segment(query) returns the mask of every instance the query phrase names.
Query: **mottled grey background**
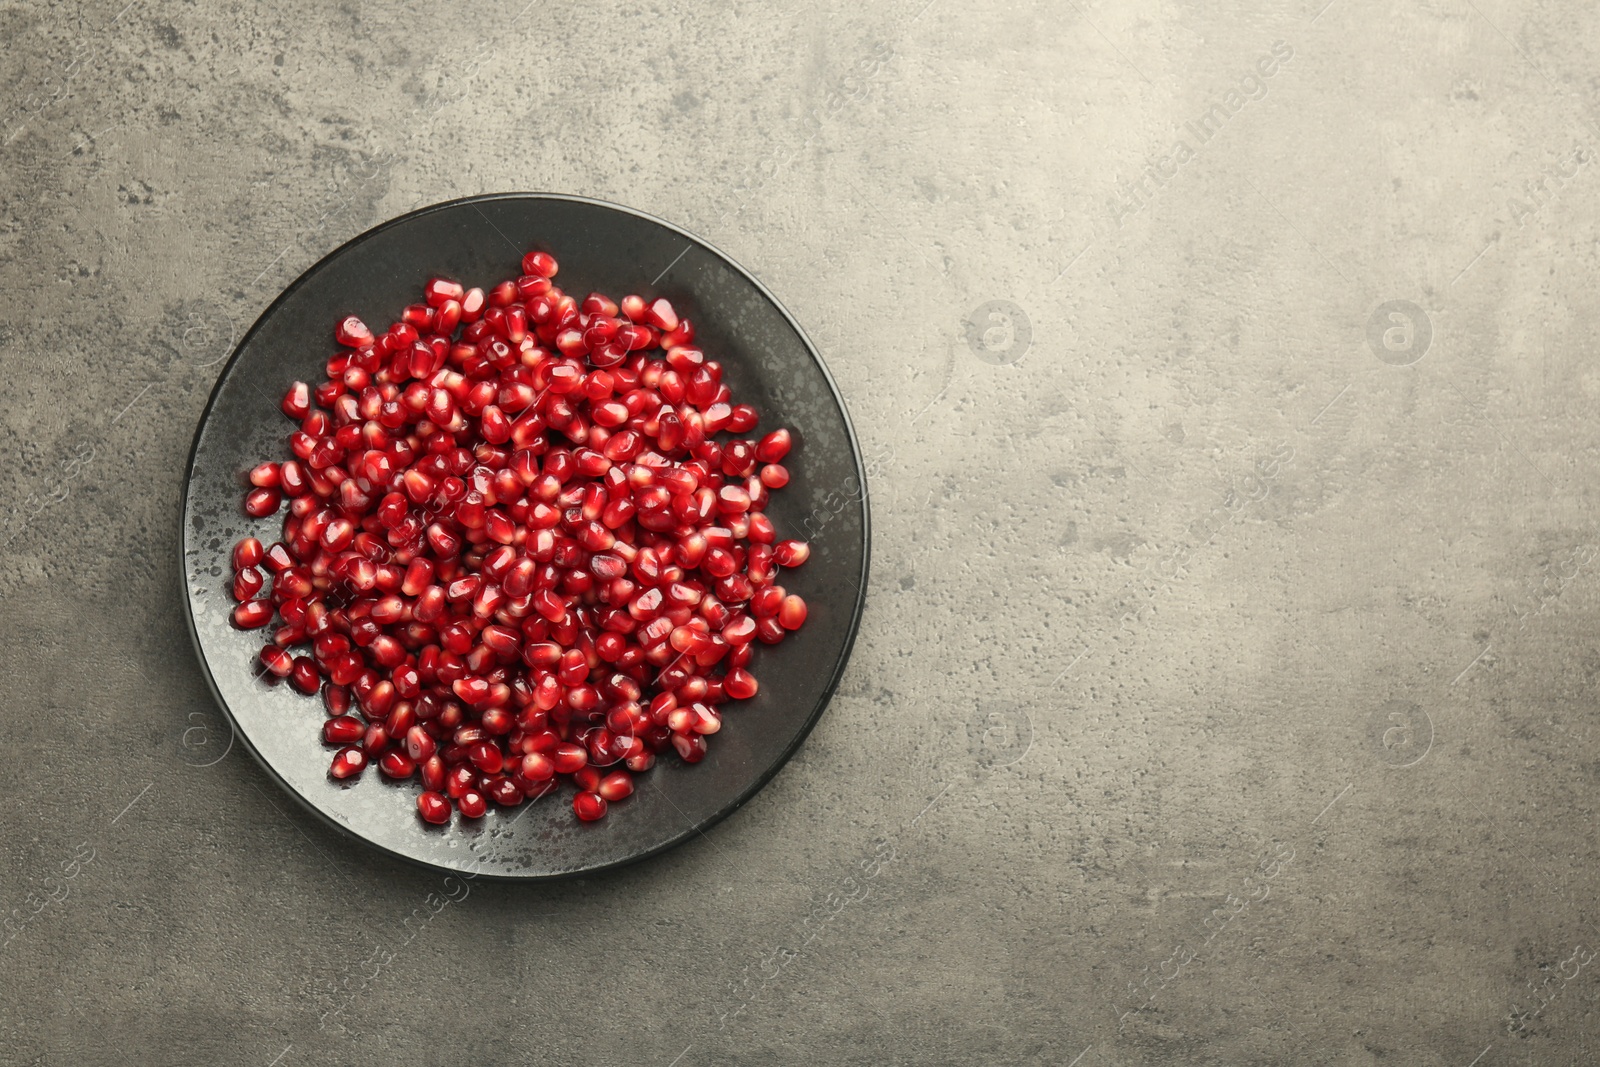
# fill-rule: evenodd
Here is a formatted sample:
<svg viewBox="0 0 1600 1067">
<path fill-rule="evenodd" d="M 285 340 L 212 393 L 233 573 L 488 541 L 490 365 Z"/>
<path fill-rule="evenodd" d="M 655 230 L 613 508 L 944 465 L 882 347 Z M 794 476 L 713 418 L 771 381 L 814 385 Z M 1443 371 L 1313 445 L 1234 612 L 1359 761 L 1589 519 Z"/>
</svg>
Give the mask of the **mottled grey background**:
<svg viewBox="0 0 1600 1067">
<path fill-rule="evenodd" d="M 1595 284 L 1600 12 L 1570 0 L 979 2 L 707 4 L 212 5 L 118 1 L 0 7 L 0 369 L 0 677 L 5 688 L 0 1063 L 512 1063 L 1409 1064 L 1448 1067 L 1590 1063 L 1600 973 L 1594 899 L 1600 532 L 1589 482 L 1600 464 Z M 174 540 L 182 458 L 229 343 L 307 264 L 366 227 L 430 201 L 498 189 L 550 189 L 622 201 L 698 231 L 753 269 L 807 326 L 839 379 L 874 467 L 874 566 L 866 625 L 835 705 L 795 761 L 752 804 L 693 845 L 613 876 L 546 888 L 455 886 L 356 849 L 304 818 L 225 737 L 181 631 Z"/>
</svg>

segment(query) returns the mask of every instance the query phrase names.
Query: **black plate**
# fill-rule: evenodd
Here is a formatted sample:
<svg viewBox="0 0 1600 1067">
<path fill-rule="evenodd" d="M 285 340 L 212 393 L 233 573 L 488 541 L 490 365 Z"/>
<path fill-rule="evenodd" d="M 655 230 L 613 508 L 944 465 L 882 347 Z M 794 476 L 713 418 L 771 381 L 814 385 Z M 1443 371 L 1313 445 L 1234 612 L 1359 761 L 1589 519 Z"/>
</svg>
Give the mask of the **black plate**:
<svg viewBox="0 0 1600 1067">
<path fill-rule="evenodd" d="M 331 253 L 294 282 L 249 330 L 220 377 L 195 435 L 182 505 L 182 559 L 188 620 L 207 679 L 240 738 L 284 787 L 327 821 L 380 848 L 420 863 L 495 877 L 541 879 L 589 873 L 643 858 L 678 844 L 733 812 L 766 783 L 793 753 L 822 714 L 845 667 L 861 619 L 869 560 L 869 520 L 862 460 L 843 402 L 816 349 L 773 295 L 728 257 L 678 227 L 630 209 L 583 198 L 543 194 L 503 194 L 452 201 L 422 209 L 379 226 Z M 814 549 L 809 563 L 781 578 L 810 605 L 809 622 L 777 647 L 758 646 L 751 668 L 762 684 L 757 698 L 732 705 L 705 761 L 689 767 L 670 754 L 637 780 L 638 791 L 596 824 L 580 824 L 570 808 L 570 785 L 530 805 L 440 827 L 427 826 L 414 813 L 419 783 L 388 783 L 371 766 L 353 783 L 337 783 L 326 775 L 333 751 L 319 742 L 324 703 L 258 677 L 254 664 L 267 631 L 243 633 L 230 626 L 230 550 L 242 535 L 277 540 L 284 514 L 257 521 L 242 514 L 243 473 L 265 458 L 287 458 L 286 437 L 292 427 L 277 406 L 290 381 L 320 381 L 337 319 L 353 313 L 380 330 L 437 274 L 483 287 L 518 273 L 522 252 L 537 247 L 556 255 L 565 291 L 665 296 L 697 325 L 697 344 L 722 362 L 735 398 L 755 404 L 764 418 L 759 432 L 787 424 L 797 439 L 788 464 L 794 478 L 767 509 L 782 536 L 806 537 Z"/>
</svg>

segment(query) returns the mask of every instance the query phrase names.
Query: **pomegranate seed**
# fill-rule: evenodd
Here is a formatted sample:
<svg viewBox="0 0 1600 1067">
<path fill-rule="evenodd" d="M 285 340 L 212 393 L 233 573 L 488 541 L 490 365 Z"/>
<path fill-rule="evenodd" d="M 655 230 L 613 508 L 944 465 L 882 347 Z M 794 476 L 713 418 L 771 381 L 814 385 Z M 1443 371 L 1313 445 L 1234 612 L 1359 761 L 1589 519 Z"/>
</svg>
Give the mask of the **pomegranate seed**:
<svg viewBox="0 0 1600 1067">
<path fill-rule="evenodd" d="M 294 420 L 301 420 L 309 414 L 311 402 L 311 398 L 309 386 L 303 382 L 296 381 L 290 386 L 283 399 L 280 406 L 285 415 Z"/>
<path fill-rule="evenodd" d="M 616 771 L 605 776 L 599 783 L 596 791 L 603 800 L 609 802 L 615 802 L 626 798 L 634 792 L 632 776 L 626 771 Z"/>
<path fill-rule="evenodd" d="M 248 477 L 250 484 L 259 488 L 277 488 L 281 484 L 280 465 L 272 462 L 267 462 L 259 465 L 251 470 Z"/>
<path fill-rule="evenodd" d="M 258 518 L 265 517 L 277 511 L 280 507 L 282 496 L 279 490 L 275 488 L 258 488 L 251 491 L 245 498 L 244 509 L 248 515 Z"/>
<path fill-rule="evenodd" d="M 417 763 L 424 763 L 432 757 L 437 749 L 436 743 L 431 735 L 420 725 L 411 726 L 405 734 L 405 743 L 407 755 Z"/>
<path fill-rule="evenodd" d="M 345 346 L 358 348 L 372 345 L 374 341 L 373 335 L 366 325 L 358 317 L 350 316 L 339 322 L 334 333 L 338 343 Z"/>
<path fill-rule="evenodd" d="M 238 542 L 233 549 L 232 558 L 233 567 L 237 570 L 241 570 L 258 566 L 262 563 L 264 556 L 264 551 L 261 541 L 254 537 L 246 537 Z"/>
<path fill-rule="evenodd" d="M 759 462 L 769 464 L 781 462 L 789 453 L 791 446 L 791 436 L 789 430 L 780 428 L 764 436 L 755 448 L 755 457 Z"/>
<path fill-rule="evenodd" d="M 255 597 L 263 589 L 265 582 L 264 576 L 255 567 L 248 567 L 239 571 L 235 576 L 232 589 L 235 600 L 240 601 L 248 601 Z"/>
<path fill-rule="evenodd" d="M 291 673 L 293 658 L 289 653 L 275 645 L 269 645 L 262 648 L 260 655 L 261 663 L 268 672 L 279 678 L 287 677 Z"/>
<path fill-rule="evenodd" d="M 791 594 L 784 598 L 778 611 L 778 619 L 783 628 L 791 631 L 800 628 L 806 620 L 807 614 L 807 605 L 801 597 Z"/>
<path fill-rule="evenodd" d="M 442 825 L 449 821 L 451 813 L 451 805 L 448 799 L 439 792 L 430 789 L 418 794 L 417 807 L 420 817 L 429 824 Z"/>
<path fill-rule="evenodd" d="M 679 325 L 679 318 L 669 302 L 665 298 L 660 298 L 643 310 L 642 317 L 646 324 L 657 328 L 666 333 L 676 330 Z"/>
<path fill-rule="evenodd" d="M 524 275 L 535 275 L 548 279 L 554 277 L 559 269 L 556 260 L 547 253 L 538 251 L 530 252 L 524 256 L 521 264 Z"/>
<path fill-rule="evenodd" d="M 605 816 L 608 805 L 606 799 L 597 792 L 589 791 L 581 791 L 574 796 L 573 804 L 574 812 L 581 821 L 595 821 Z"/>
<path fill-rule="evenodd" d="M 291 684 L 296 688 L 307 695 L 315 694 L 321 686 L 321 677 L 315 664 L 310 658 L 303 656 L 294 657 L 290 675 Z"/>
<path fill-rule="evenodd" d="M 337 753 L 330 767 L 329 774 L 336 779 L 344 779 L 358 775 L 366 767 L 367 755 L 358 747 L 348 747 Z"/>
<path fill-rule="evenodd" d="M 810 558 L 810 546 L 806 541 L 792 540 L 782 540 L 773 546 L 772 559 L 782 567 L 795 568 L 805 563 Z M 802 602 L 801 608 L 803 620 L 804 606 Z"/>
<path fill-rule="evenodd" d="M 235 609 L 233 615 L 234 624 L 241 629 L 255 629 L 267 625 L 271 620 L 275 612 L 274 604 L 268 600 L 252 600 L 238 605 Z"/>
<path fill-rule="evenodd" d="M 483 818 L 487 811 L 487 802 L 483 795 L 474 789 L 467 789 L 456 799 L 457 807 L 463 817 L 473 819 Z"/>
<path fill-rule="evenodd" d="M 417 770 L 417 763 L 406 755 L 398 751 L 389 751 L 383 755 L 379 762 L 379 770 L 384 776 L 397 780 L 402 780 L 411 777 Z"/>
<path fill-rule="evenodd" d="M 343 715 L 325 720 L 323 726 L 323 738 L 326 743 L 340 745 L 351 745 L 362 739 L 367 726 L 354 716 Z"/>
<path fill-rule="evenodd" d="M 759 688 L 757 680 L 747 671 L 742 668 L 732 668 L 726 674 L 723 680 L 724 690 L 730 698 L 742 700 L 755 696 Z"/>
<path fill-rule="evenodd" d="M 522 788 L 515 783 L 511 778 L 503 776 L 497 776 L 490 779 L 486 786 L 486 790 L 491 798 L 499 805 L 505 807 L 513 807 L 521 804 L 525 798 Z"/>
</svg>

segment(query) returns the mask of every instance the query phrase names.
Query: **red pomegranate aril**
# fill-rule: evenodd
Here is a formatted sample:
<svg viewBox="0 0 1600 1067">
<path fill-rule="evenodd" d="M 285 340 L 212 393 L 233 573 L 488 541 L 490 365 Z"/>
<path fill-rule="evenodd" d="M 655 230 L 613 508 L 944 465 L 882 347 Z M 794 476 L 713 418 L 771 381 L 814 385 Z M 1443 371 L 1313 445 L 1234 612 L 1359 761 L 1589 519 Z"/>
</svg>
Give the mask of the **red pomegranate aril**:
<svg viewBox="0 0 1600 1067">
<path fill-rule="evenodd" d="M 297 656 L 293 661 L 290 676 L 291 684 L 297 689 L 307 695 L 315 694 L 321 686 L 321 676 L 315 664 L 309 657 Z"/>
<path fill-rule="evenodd" d="M 457 282 L 442 278 L 435 277 L 428 282 L 424 288 L 424 297 L 428 306 L 437 308 L 450 300 L 460 300 L 465 294 L 465 289 Z"/>
<path fill-rule="evenodd" d="M 340 745 L 351 745 L 361 740 L 366 730 L 366 724 L 354 716 L 342 715 L 323 721 L 323 738 L 326 743 Z"/>
<path fill-rule="evenodd" d="M 779 463 L 789 454 L 792 440 L 789 430 L 780 428 L 766 435 L 755 447 L 755 458 L 762 463 Z"/>
<path fill-rule="evenodd" d="M 698 734 L 684 734 L 675 732 L 671 736 L 671 744 L 685 763 L 697 763 L 704 759 L 707 751 L 707 745 L 704 735 Z"/>
<path fill-rule="evenodd" d="M 264 549 L 261 541 L 254 537 L 246 537 L 237 542 L 232 553 L 232 564 L 237 571 L 258 566 L 262 563 L 264 556 Z"/>
<path fill-rule="evenodd" d="M 335 330 L 335 339 L 342 345 L 354 348 L 359 348 L 372 345 L 374 341 L 372 333 L 361 319 L 355 316 L 349 316 L 339 322 Z"/>
<path fill-rule="evenodd" d="M 232 594 L 236 601 L 248 601 L 256 597 L 264 587 L 265 579 L 259 570 L 253 567 L 247 567 L 237 572 L 232 583 Z"/>
<path fill-rule="evenodd" d="M 602 778 L 595 791 L 605 801 L 614 803 L 631 795 L 634 791 L 632 775 L 625 771 L 615 771 Z"/>
<path fill-rule="evenodd" d="M 457 807 L 464 818 L 477 819 L 484 817 L 487 811 L 487 802 L 483 795 L 475 789 L 467 789 L 456 799 Z"/>
<path fill-rule="evenodd" d="M 266 671 L 279 678 L 287 677 L 291 672 L 293 664 L 293 658 L 291 654 L 276 645 L 269 645 L 262 648 L 259 658 Z"/>
<path fill-rule="evenodd" d="M 416 804 L 420 817 L 429 824 L 440 825 L 448 823 L 451 815 L 451 805 L 449 799 L 439 792 L 431 788 L 419 794 Z"/>
<path fill-rule="evenodd" d="M 522 259 L 521 266 L 524 275 L 534 275 L 548 279 L 553 278 L 558 271 L 557 261 L 548 253 L 540 251 L 534 251 L 526 254 Z"/>
<path fill-rule="evenodd" d="M 468 754 L 470 760 L 481 771 L 486 774 L 497 774 L 502 768 L 504 763 L 503 754 L 497 745 L 488 741 L 481 741 L 470 746 Z"/>
<path fill-rule="evenodd" d="M 759 689 L 758 683 L 754 676 L 742 668 L 733 668 L 726 673 L 723 679 L 724 690 L 729 697 L 740 700 L 749 699 L 755 696 Z"/>
<path fill-rule="evenodd" d="M 251 485 L 260 488 L 277 488 L 281 485 L 280 465 L 272 462 L 265 462 L 255 467 L 249 472 L 248 479 Z"/>
<path fill-rule="evenodd" d="M 416 773 L 417 765 L 410 757 L 396 750 L 385 753 L 379 761 L 379 770 L 386 777 L 397 780 L 401 780 L 409 778 Z"/>
<path fill-rule="evenodd" d="M 444 792 L 453 799 L 459 799 L 463 793 L 473 788 L 477 780 L 478 774 L 470 765 L 463 763 L 457 763 L 448 770 L 445 777 Z"/>
<path fill-rule="evenodd" d="M 555 763 L 548 754 L 537 752 L 533 752 L 523 756 L 520 765 L 520 773 L 525 779 L 536 782 L 553 778 L 557 772 Z"/>
<path fill-rule="evenodd" d="M 438 749 L 433 737 L 421 725 L 414 725 L 405 733 L 405 746 L 407 755 L 419 763 L 424 763 L 432 757 Z"/>
<path fill-rule="evenodd" d="M 446 770 L 444 762 L 437 754 L 419 764 L 420 776 L 425 788 L 436 791 L 444 790 L 446 778 Z"/>
<path fill-rule="evenodd" d="M 513 807 L 521 804 L 525 798 L 523 790 L 511 777 L 502 775 L 490 777 L 483 787 L 491 800 L 503 807 Z"/>
<path fill-rule="evenodd" d="M 599 820 L 605 816 L 608 805 L 606 800 L 598 792 L 582 791 L 575 795 L 573 801 L 573 808 L 575 813 L 580 820 L 588 822 Z"/>
<path fill-rule="evenodd" d="M 284 414 L 297 421 L 306 417 L 310 410 L 311 404 L 311 394 L 310 387 L 304 382 L 296 381 L 291 384 L 280 405 Z"/>
<path fill-rule="evenodd" d="M 367 756 L 361 749 L 354 747 L 347 747 L 334 756 L 329 772 L 331 777 L 342 780 L 358 775 L 365 768 L 367 761 Z"/>
<path fill-rule="evenodd" d="M 245 498 L 244 509 L 246 513 L 252 517 L 259 518 L 265 517 L 277 511 L 281 505 L 282 495 L 277 488 L 258 488 L 252 490 Z"/>
<path fill-rule="evenodd" d="M 234 625 L 241 629 L 256 629 L 267 625 L 274 616 L 275 610 L 273 602 L 269 600 L 253 600 L 240 604 L 234 609 L 233 616 Z"/>
<path fill-rule="evenodd" d="M 782 567 L 793 568 L 798 567 L 805 563 L 810 557 L 810 547 L 807 542 L 798 540 L 788 539 L 779 542 L 772 547 L 772 559 Z"/>
<path fill-rule="evenodd" d="M 562 743 L 557 745 L 551 754 L 557 773 L 570 774 L 586 766 L 588 761 L 588 752 L 583 746 L 567 743 Z"/>
<path fill-rule="evenodd" d="M 808 611 L 805 601 L 797 595 L 792 594 L 785 597 L 780 606 L 777 617 L 783 628 L 791 631 L 800 628 L 806 620 Z"/>
</svg>

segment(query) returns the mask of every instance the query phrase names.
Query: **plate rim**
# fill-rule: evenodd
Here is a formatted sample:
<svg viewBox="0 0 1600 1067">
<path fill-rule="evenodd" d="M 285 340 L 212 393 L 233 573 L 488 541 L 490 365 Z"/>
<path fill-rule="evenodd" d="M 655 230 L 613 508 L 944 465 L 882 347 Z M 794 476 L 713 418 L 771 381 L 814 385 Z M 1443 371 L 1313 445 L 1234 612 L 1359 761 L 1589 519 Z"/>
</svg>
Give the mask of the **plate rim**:
<svg viewBox="0 0 1600 1067">
<path fill-rule="evenodd" d="M 654 214 L 602 199 L 567 193 L 513 191 L 470 195 L 424 205 L 384 221 L 351 237 L 302 270 L 260 313 L 224 363 L 201 411 L 183 468 L 183 488 L 179 502 L 178 574 L 185 625 L 208 689 L 227 721 L 232 737 L 240 741 L 258 765 L 303 808 L 339 833 L 354 839 L 375 852 L 427 870 L 509 883 L 550 882 L 593 876 L 632 865 L 671 850 L 711 828 L 739 810 L 785 768 L 831 704 L 854 649 L 864 614 L 872 552 L 870 496 L 860 442 L 842 392 L 817 347 L 789 310 L 750 270 L 705 238 Z M 284 779 L 253 744 L 219 690 L 196 626 L 188 563 L 190 550 L 189 499 L 201 440 L 225 383 L 251 340 L 280 307 L 327 263 L 381 232 L 427 214 L 470 205 L 505 200 L 565 201 L 632 216 L 662 227 L 716 257 L 751 284 L 787 322 L 821 374 L 841 416 L 860 489 L 863 553 L 857 593 L 842 648 L 819 699 L 780 756 L 727 804 L 655 846 L 622 859 L 562 872 L 517 874 L 471 870 L 418 858 L 371 839 L 322 809 Z"/>
</svg>

